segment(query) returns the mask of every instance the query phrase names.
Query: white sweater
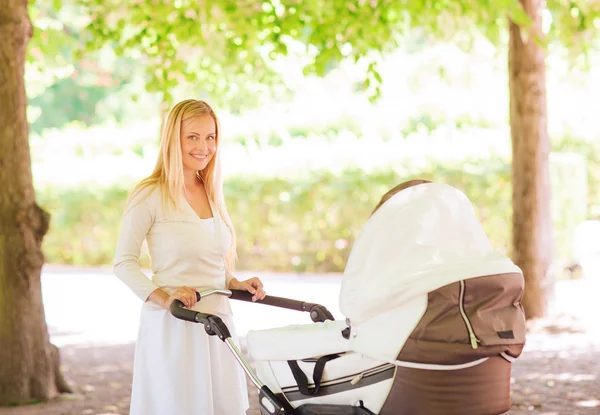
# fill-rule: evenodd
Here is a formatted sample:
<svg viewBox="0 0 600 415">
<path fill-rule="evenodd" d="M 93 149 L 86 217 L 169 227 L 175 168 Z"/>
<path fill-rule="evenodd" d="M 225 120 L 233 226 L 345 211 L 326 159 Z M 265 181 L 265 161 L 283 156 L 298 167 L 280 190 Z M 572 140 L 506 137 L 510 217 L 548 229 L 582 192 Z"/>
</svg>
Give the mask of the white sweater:
<svg viewBox="0 0 600 415">
<path fill-rule="evenodd" d="M 114 272 L 142 301 L 146 301 L 151 292 L 160 287 L 169 294 L 182 285 L 200 290 L 214 288 L 225 288 L 233 276 L 226 272 L 224 258 L 231 243 L 231 236 L 229 230 L 211 201 L 211 207 L 214 217 L 209 219 L 201 219 L 187 202 L 180 212 L 171 207 L 163 207 L 160 190 L 154 189 L 137 196 L 123 215 L 122 224 L 114 259 Z M 220 296 L 212 296 L 201 300 L 194 309 L 205 312 L 231 315 L 228 298 Z M 144 239 L 146 240 L 152 265 L 152 277 L 148 278 L 140 268 L 138 261 Z"/>
</svg>

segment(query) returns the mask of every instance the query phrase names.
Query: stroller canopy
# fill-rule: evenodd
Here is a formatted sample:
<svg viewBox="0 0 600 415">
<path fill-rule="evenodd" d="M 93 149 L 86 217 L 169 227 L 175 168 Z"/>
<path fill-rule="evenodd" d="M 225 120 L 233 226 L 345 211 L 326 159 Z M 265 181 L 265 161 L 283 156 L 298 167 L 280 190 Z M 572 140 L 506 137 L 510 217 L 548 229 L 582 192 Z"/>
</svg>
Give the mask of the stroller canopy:
<svg viewBox="0 0 600 415">
<path fill-rule="evenodd" d="M 371 217 L 364 226 L 354 245 L 344 272 L 340 295 L 340 309 L 353 327 L 366 323 L 372 318 L 398 308 L 416 298 L 453 282 L 475 277 L 522 271 L 503 254 L 493 251 L 492 246 L 474 212 L 472 204 L 462 192 L 446 184 L 426 183 L 404 189 L 385 202 Z"/>
</svg>

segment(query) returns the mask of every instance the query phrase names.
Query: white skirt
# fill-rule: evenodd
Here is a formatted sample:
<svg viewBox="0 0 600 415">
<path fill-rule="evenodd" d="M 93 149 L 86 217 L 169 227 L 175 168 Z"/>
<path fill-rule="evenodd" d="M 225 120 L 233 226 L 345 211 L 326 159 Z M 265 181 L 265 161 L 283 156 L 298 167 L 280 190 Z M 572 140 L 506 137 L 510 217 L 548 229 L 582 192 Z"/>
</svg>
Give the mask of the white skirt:
<svg viewBox="0 0 600 415">
<path fill-rule="evenodd" d="M 146 301 L 142 309 L 138 337 L 135 350 L 134 367 L 130 415 L 245 415 L 249 406 L 245 374 L 226 345 L 216 336 L 208 336 L 202 324 L 188 322 L 177 319 L 160 306 Z M 235 342 L 239 348 L 239 343 L 231 316 L 219 315 L 228 327 Z"/>
</svg>

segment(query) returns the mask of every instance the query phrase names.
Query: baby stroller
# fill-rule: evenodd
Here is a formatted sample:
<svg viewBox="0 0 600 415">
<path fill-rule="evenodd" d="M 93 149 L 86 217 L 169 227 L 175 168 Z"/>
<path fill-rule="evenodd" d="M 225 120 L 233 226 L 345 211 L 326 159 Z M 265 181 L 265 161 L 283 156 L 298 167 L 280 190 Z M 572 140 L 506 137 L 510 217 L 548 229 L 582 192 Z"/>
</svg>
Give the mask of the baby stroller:
<svg viewBox="0 0 600 415">
<path fill-rule="evenodd" d="M 181 304 L 174 304 L 171 310 L 176 317 L 204 324 L 207 334 L 219 336 L 235 355 L 254 385 L 260 389 L 259 398 L 261 415 L 363 415 L 372 414 L 395 415 L 496 415 L 506 413 L 510 408 L 510 380 L 511 364 L 521 353 L 525 343 L 525 317 L 520 303 L 524 285 L 521 271 L 505 256 L 493 250 L 466 196 L 449 185 L 426 183 L 403 190 L 386 201 L 368 220 L 355 242 L 343 275 L 340 296 L 340 309 L 347 319 L 336 321 L 322 305 L 269 296 L 257 303 L 309 312 L 315 324 L 299 325 L 249 332 L 247 336 L 248 351 L 255 363 L 256 374 L 232 341 L 226 326 L 216 317 L 181 308 Z M 251 294 L 226 290 L 212 290 L 199 296 L 221 294 L 237 300 L 251 301 Z"/>
</svg>

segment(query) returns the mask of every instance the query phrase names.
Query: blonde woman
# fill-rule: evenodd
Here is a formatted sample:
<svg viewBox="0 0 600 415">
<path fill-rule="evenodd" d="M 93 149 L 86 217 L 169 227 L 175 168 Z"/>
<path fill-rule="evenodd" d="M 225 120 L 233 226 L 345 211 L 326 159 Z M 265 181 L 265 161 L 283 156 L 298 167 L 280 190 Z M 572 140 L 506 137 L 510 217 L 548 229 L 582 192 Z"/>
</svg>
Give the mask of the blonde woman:
<svg viewBox="0 0 600 415">
<path fill-rule="evenodd" d="M 222 296 L 207 297 L 196 303 L 196 291 L 212 288 L 228 288 L 248 291 L 253 294 L 253 300 L 263 299 L 265 295 L 261 281 L 257 278 L 239 282 L 232 274 L 236 257 L 235 231 L 225 205 L 220 168 L 218 120 L 212 108 L 205 101 L 188 100 L 178 103 L 170 112 L 163 127 L 160 154 L 153 173 L 134 188 L 125 209 L 114 261 L 114 272 L 143 302 L 138 337 L 136 344 L 130 415 L 164 415 L 175 414 L 232 415 L 245 414 L 248 405 L 245 375 L 229 351 L 216 336 L 208 336 L 200 326 L 176 319 L 167 311 L 175 299 L 182 301 L 187 308 L 220 316 L 235 334 L 229 299 Z M 146 239 L 154 274 L 150 280 L 137 265 L 141 247 Z"/>
</svg>

